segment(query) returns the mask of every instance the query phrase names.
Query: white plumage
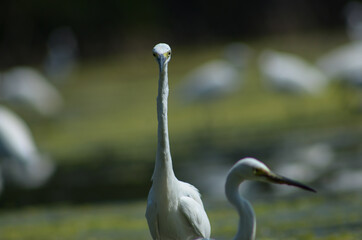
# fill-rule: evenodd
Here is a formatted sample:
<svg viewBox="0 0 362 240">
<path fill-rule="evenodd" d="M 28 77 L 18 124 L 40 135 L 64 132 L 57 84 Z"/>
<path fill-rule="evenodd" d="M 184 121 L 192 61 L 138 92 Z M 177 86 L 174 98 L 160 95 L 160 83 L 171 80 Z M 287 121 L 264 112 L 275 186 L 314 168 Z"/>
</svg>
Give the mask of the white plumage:
<svg viewBox="0 0 362 240">
<path fill-rule="evenodd" d="M 52 174 L 54 170 L 54 164 L 49 161 L 44 155 L 40 154 L 35 144 L 29 128 L 27 126 L 24 121 L 20 119 L 17 115 L 8 109 L 0 105 L 0 157 L 3 177 L 7 180 L 10 180 L 23 187 L 31 188 L 38 187 L 45 183 Z"/>
<path fill-rule="evenodd" d="M 324 55 L 318 59 L 317 64 L 329 77 L 333 78 L 354 86 L 362 86 L 362 41 L 356 41 L 344 45 L 332 50 Z"/>
<path fill-rule="evenodd" d="M 254 158 L 244 158 L 235 163 L 228 173 L 225 184 L 225 194 L 228 200 L 236 209 L 239 215 L 239 222 L 237 232 L 233 239 L 234 240 L 254 240 L 256 233 L 256 217 L 253 208 L 249 201 L 240 196 L 239 189 L 240 184 L 247 180 L 252 180 L 272 183 L 281 184 L 285 184 L 297 187 L 309 191 L 315 192 L 315 190 L 301 183 L 273 173 L 265 164 Z M 208 238 L 200 238 L 197 240 L 212 240 Z"/>
<path fill-rule="evenodd" d="M 188 103 L 198 101 L 207 101 L 229 95 L 230 94 L 238 90 L 242 85 L 245 77 L 243 73 L 246 70 L 244 69 L 249 59 L 251 53 L 251 49 L 247 45 L 240 43 L 229 44 L 225 49 L 225 60 L 221 59 L 209 61 L 196 68 L 186 75 L 182 80 L 176 91 L 182 99 L 182 101 Z"/>
<path fill-rule="evenodd" d="M 63 104 L 63 98 L 56 88 L 40 73 L 36 70 L 30 67 L 15 67 L 3 73 L 0 77 L 0 98 L 1 98 L 7 101 L 19 102 L 29 106 L 42 115 L 49 116 L 56 114 L 61 108 Z"/>
<path fill-rule="evenodd" d="M 179 90 L 182 95 L 183 102 L 193 102 L 199 100 L 208 100 L 230 94 L 239 88 L 243 79 L 239 79 L 239 74 L 237 70 L 231 65 L 227 61 L 221 60 L 214 60 L 203 65 L 196 69 L 190 73 L 186 77 Z"/>
<path fill-rule="evenodd" d="M 158 131 L 158 142 L 155 167 L 152 179 L 153 183 L 148 196 L 146 216 L 150 232 L 154 240 L 192 240 L 200 237 L 209 238 L 211 230 L 209 220 L 203 206 L 198 190 L 194 186 L 178 180 L 173 171 L 168 134 L 167 111 L 167 100 L 169 91 L 167 74 L 168 64 L 171 58 L 171 48 L 166 44 L 157 44 L 153 50 L 153 54 L 156 58 L 159 64 L 160 73 L 157 103 Z"/>
<path fill-rule="evenodd" d="M 276 90 L 301 94 L 305 93 L 310 94 L 318 94 L 326 88 L 328 82 L 326 76 L 319 70 L 299 57 L 292 54 L 279 52 L 271 50 L 265 50 L 260 57 L 259 66 L 263 77 L 267 85 Z"/>
<path fill-rule="evenodd" d="M 362 40 L 362 2 L 352 1 L 348 2 L 344 10 L 345 18 L 346 18 L 347 32 L 348 36 L 353 40 Z"/>
</svg>

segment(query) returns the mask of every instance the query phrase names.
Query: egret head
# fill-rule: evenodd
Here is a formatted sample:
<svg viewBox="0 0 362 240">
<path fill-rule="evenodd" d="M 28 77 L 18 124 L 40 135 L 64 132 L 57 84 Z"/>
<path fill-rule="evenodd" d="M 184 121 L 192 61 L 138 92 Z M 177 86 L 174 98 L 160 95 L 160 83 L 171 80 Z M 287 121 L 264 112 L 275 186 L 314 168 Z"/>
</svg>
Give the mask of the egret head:
<svg viewBox="0 0 362 240">
<path fill-rule="evenodd" d="M 162 68 L 170 61 L 171 57 L 171 49 L 169 45 L 164 43 L 158 43 L 153 49 L 153 55 L 156 59 L 158 62 L 160 66 L 160 68 Z"/>
<path fill-rule="evenodd" d="M 258 160 L 253 158 L 245 158 L 240 160 L 234 165 L 230 171 L 231 172 L 233 171 L 240 179 L 251 180 L 255 180 L 265 182 L 281 184 L 285 184 L 297 187 L 309 191 L 316 192 L 315 190 L 303 184 L 296 181 L 279 175 L 274 173 L 264 164 Z"/>
</svg>

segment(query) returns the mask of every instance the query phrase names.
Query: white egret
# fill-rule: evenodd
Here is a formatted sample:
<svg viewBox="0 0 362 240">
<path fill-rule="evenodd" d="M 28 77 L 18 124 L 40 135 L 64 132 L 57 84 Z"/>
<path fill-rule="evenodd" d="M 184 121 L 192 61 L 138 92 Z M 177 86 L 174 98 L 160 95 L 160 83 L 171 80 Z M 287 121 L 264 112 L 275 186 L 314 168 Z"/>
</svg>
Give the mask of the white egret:
<svg viewBox="0 0 362 240">
<path fill-rule="evenodd" d="M 63 98 L 57 89 L 37 70 L 31 67 L 19 66 L 20 67 L 15 67 L 3 73 L 0 77 L 0 98 L 6 101 L 17 102 L 27 105 L 42 115 L 47 116 L 51 116 L 57 113 L 63 105 Z"/>
<path fill-rule="evenodd" d="M 362 40 L 362 2 L 352 1 L 347 3 L 344 9 L 344 14 L 346 19 L 347 29 L 347 33 L 351 40 L 358 41 Z"/>
<path fill-rule="evenodd" d="M 327 77 L 318 69 L 297 56 L 289 53 L 284 53 L 271 50 L 264 50 L 260 56 L 259 67 L 266 83 L 271 87 L 276 90 L 292 93 L 297 93 L 301 94 L 305 93 L 310 94 L 318 94 L 327 87 Z"/>
<path fill-rule="evenodd" d="M 66 26 L 54 29 L 50 34 L 47 42 L 48 52 L 44 64 L 44 68 L 45 72 L 52 80 L 60 82 L 65 80 L 71 73 L 77 65 L 78 49 L 78 42 L 75 34 L 71 28 Z"/>
<path fill-rule="evenodd" d="M 309 191 L 316 192 L 315 190 L 305 185 L 294 180 L 292 180 L 274 173 L 264 164 L 258 160 L 253 158 L 244 158 L 235 163 L 228 173 L 225 185 L 225 193 L 228 200 L 237 210 L 239 215 L 239 223 L 237 232 L 233 240 L 254 240 L 256 231 L 256 219 L 254 211 L 249 201 L 241 197 L 239 193 L 239 185 L 245 180 L 255 180 L 265 182 L 281 184 L 285 184 L 298 187 Z M 208 240 L 206 239 L 198 239 L 201 240 Z"/>
<path fill-rule="evenodd" d="M 256 219 L 254 211 L 250 203 L 239 195 L 239 185 L 245 180 L 253 180 L 281 184 L 285 184 L 298 187 L 309 191 L 316 192 L 311 188 L 298 182 L 276 174 L 271 171 L 265 164 L 253 158 L 245 158 L 238 161 L 230 170 L 227 177 L 225 185 L 225 194 L 230 203 L 237 209 L 239 216 L 239 221 L 238 230 L 234 240 L 255 240 L 256 224 Z"/>
<path fill-rule="evenodd" d="M 233 93 L 239 89 L 245 80 L 244 72 L 252 51 L 246 44 L 238 43 L 234 43 L 227 46 L 224 51 L 225 59 L 218 59 L 206 62 L 189 73 L 182 79 L 180 84 L 177 89 L 177 92 L 185 103 L 189 103 L 199 101 L 207 102 Z"/>
<path fill-rule="evenodd" d="M 317 64 L 329 77 L 333 78 L 338 79 L 348 85 L 362 87 L 362 41 L 356 41 L 354 42 L 348 43 L 330 51 L 318 59 Z"/>
<path fill-rule="evenodd" d="M 13 182 L 23 187 L 30 188 L 39 187 L 47 181 L 54 171 L 54 164 L 41 154 L 39 152 L 35 144 L 29 128 L 27 126 L 23 120 L 10 110 L 0 105 L 0 160 L 2 174 L 5 179 Z"/>
<path fill-rule="evenodd" d="M 167 44 L 159 43 L 153 49 L 153 54 L 157 60 L 159 65 L 159 82 L 157 102 L 158 130 L 158 141 L 155 167 L 152 178 L 153 183 L 148 196 L 146 215 L 151 235 L 154 240 L 191 240 L 200 237 L 209 238 L 211 229 L 209 220 L 203 206 L 199 192 L 195 187 L 187 183 L 178 180 L 175 175 L 173 169 L 169 143 L 167 115 L 167 100 L 169 91 L 168 82 L 168 64 L 171 58 L 171 49 Z"/>
</svg>

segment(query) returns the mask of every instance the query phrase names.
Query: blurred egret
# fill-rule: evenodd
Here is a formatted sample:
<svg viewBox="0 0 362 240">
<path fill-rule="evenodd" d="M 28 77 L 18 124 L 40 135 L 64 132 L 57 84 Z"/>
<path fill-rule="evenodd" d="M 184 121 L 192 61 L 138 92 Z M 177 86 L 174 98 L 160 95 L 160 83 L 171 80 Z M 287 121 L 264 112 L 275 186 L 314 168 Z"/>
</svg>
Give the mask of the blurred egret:
<svg viewBox="0 0 362 240">
<path fill-rule="evenodd" d="M 15 67 L 3 73 L 0 77 L 0 98 L 7 101 L 19 102 L 29 106 L 42 115 L 47 116 L 51 116 L 59 112 L 63 104 L 63 98 L 57 89 L 38 71 L 30 67 L 18 66 L 20 67 Z"/>
<path fill-rule="evenodd" d="M 45 183 L 52 174 L 54 170 L 54 165 L 44 156 L 39 153 L 36 147 L 30 131 L 22 119 L 8 109 L 0 105 L 0 155 L 2 175 L 5 179 L 10 180 L 23 187 L 32 188 L 38 187 Z"/>
<path fill-rule="evenodd" d="M 169 89 L 168 84 L 168 64 L 171 58 L 171 49 L 167 44 L 159 43 L 153 49 L 153 54 L 157 60 L 159 65 L 159 82 L 157 102 L 158 130 L 158 142 L 155 167 L 152 178 L 153 183 L 148 196 L 146 215 L 151 235 L 154 240 L 191 240 L 200 237 L 209 238 L 211 229 L 209 220 L 203 206 L 199 192 L 195 187 L 187 183 L 178 180 L 173 171 L 169 142 L 167 116 L 167 101 Z"/>
<path fill-rule="evenodd" d="M 278 150 L 273 157 L 278 162 L 275 166 L 275 169 L 279 172 L 287 172 L 292 175 L 296 178 L 301 178 L 303 177 L 308 179 L 308 183 L 321 181 L 326 174 L 332 172 L 332 167 L 336 156 L 334 150 L 330 144 L 321 142 L 309 144 L 299 144 L 287 137 L 287 141 L 277 148 Z M 293 192 L 297 189 L 291 188 L 278 188 L 278 192 L 287 193 Z"/>
<path fill-rule="evenodd" d="M 78 42 L 75 34 L 70 27 L 64 26 L 59 28 L 54 29 L 50 34 L 47 42 L 48 52 L 44 64 L 44 69 L 47 75 L 53 80 L 60 82 L 66 79 L 74 69 L 77 63 L 78 51 Z"/>
<path fill-rule="evenodd" d="M 347 29 L 347 33 L 349 37 L 353 40 L 359 41 L 362 40 L 362 3 L 357 1 L 352 1 L 347 3 L 344 9 L 344 14 L 346 19 Z"/>
<path fill-rule="evenodd" d="M 236 240 L 254 240 L 256 231 L 256 219 L 254 211 L 250 203 L 239 195 L 239 185 L 245 180 L 253 180 L 281 184 L 285 184 L 298 187 L 310 191 L 315 192 L 315 190 L 301 183 L 273 173 L 267 166 L 258 160 L 253 158 L 244 158 L 235 163 L 228 173 L 225 185 L 225 194 L 230 203 L 237 209 L 239 216 L 239 223 L 237 233 L 233 239 Z"/>
<path fill-rule="evenodd" d="M 187 74 L 178 87 L 177 91 L 182 98 L 182 101 L 188 103 L 198 101 L 208 101 L 225 96 L 234 92 L 239 89 L 242 84 L 244 79 L 243 72 L 244 71 L 251 54 L 251 49 L 246 44 L 239 43 L 228 44 L 224 51 L 225 59 L 218 59 L 207 62 L 198 67 Z"/>
<path fill-rule="evenodd" d="M 317 64 L 329 77 L 338 79 L 344 82 L 348 85 L 362 87 L 362 41 L 356 41 L 338 47 L 325 54 L 317 60 Z"/>
<path fill-rule="evenodd" d="M 328 83 L 325 75 L 318 69 L 297 56 L 287 53 L 283 53 L 271 50 L 266 50 L 261 54 L 259 64 L 260 69 L 263 76 L 268 85 L 277 90 L 292 93 L 299 93 L 316 94 L 324 90 Z"/>
</svg>

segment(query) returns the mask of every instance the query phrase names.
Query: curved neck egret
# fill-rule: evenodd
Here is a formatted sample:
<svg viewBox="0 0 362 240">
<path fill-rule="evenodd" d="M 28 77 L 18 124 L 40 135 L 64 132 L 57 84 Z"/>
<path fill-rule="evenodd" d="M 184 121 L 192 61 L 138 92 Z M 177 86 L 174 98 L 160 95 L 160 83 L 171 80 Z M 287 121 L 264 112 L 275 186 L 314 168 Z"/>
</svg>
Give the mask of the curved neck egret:
<svg viewBox="0 0 362 240">
<path fill-rule="evenodd" d="M 238 161 L 230 170 L 227 177 L 225 185 L 225 193 L 228 200 L 237 210 L 239 215 L 239 221 L 238 230 L 234 240 L 255 240 L 256 223 L 256 219 L 254 211 L 250 203 L 239 195 L 239 185 L 245 180 L 255 180 L 265 182 L 291 185 L 309 191 L 315 192 L 315 190 L 303 184 L 285 177 L 273 173 L 268 167 L 258 160 L 251 158 L 245 158 Z"/>
<path fill-rule="evenodd" d="M 291 185 L 308 191 L 315 192 L 315 190 L 303 184 L 291 179 L 279 175 L 274 173 L 264 164 L 258 160 L 253 158 L 244 158 L 235 163 L 228 173 L 225 185 L 225 193 L 228 200 L 236 209 L 239 215 L 239 223 L 237 232 L 233 240 L 254 240 L 256 231 L 256 219 L 254 211 L 249 201 L 241 197 L 239 193 L 239 185 L 245 180 L 255 180 L 265 182 Z M 199 238 L 196 240 L 212 240 L 209 238 Z"/>
</svg>

